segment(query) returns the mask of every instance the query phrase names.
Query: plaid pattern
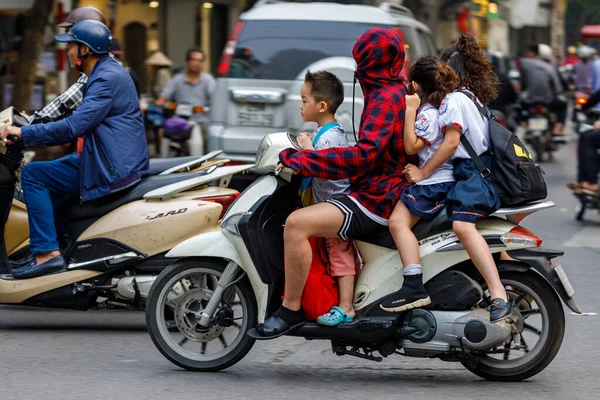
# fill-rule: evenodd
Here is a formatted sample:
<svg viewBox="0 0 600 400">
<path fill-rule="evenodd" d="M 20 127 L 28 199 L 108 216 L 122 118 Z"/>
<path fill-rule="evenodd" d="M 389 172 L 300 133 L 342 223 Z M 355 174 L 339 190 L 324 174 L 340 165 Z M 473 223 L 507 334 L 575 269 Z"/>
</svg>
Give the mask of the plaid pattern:
<svg viewBox="0 0 600 400">
<path fill-rule="evenodd" d="M 33 124 L 53 122 L 62 118 L 68 113 L 74 110 L 81 102 L 83 98 L 84 91 L 88 78 L 85 74 L 81 74 L 78 80 L 63 93 L 57 97 L 50 103 L 41 110 L 36 112 L 29 118 L 29 122 Z"/>
<path fill-rule="evenodd" d="M 359 139 L 355 146 L 344 148 L 333 148 L 316 151 L 287 149 L 280 154 L 280 162 L 303 175 L 324 179 L 336 179 L 351 178 L 350 195 L 371 212 L 388 220 L 404 187 L 408 185 L 401 172 L 408 162 L 416 164 L 416 158 L 407 156 L 404 150 L 403 137 L 406 89 L 403 83 L 398 81 L 404 61 L 404 46 L 399 36 L 393 31 L 381 28 L 374 28 L 362 35 L 354 45 L 353 56 L 357 63 L 357 75 L 364 94 L 364 106 L 358 133 Z"/>
</svg>

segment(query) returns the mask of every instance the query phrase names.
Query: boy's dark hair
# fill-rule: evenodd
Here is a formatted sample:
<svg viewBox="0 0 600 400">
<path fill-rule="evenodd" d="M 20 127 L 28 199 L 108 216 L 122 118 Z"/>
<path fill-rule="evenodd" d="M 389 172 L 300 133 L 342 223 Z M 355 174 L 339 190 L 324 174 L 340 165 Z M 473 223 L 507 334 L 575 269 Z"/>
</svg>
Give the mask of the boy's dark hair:
<svg viewBox="0 0 600 400">
<path fill-rule="evenodd" d="M 203 51 L 199 48 L 191 48 L 187 50 L 186 55 L 186 62 L 190 60 L 192 54 L 194 53 L 198 53 L 202 54 L 204 60 L 205 55 Z"/>
<path fill-rule="evenodd" d="M 325 71 L 320 71 L 314 72 L 307 71 L 305 78 L 305 82 L 311 84 L 311 93 L 317 102 L 324 101 L 328 107 L 328 111 L 334 114 L 343 101 L 344 97 L 344 88 L 342 82 L 332 73 Z"/>
<path fill-rule="evenodd" d="M 411 66 L 409 74 L 409 82 L 414 81 L 422 87 L 423 93 L 422 104 L 429 103 L 436 107 L 440 106 L 445 96 L 457 89 L 458 83 L 458 78 L 454 70 L 448 65 L 443 63 L 435 57 L 431 56 L 422 56 Z"/>
<path fill-rule="evenodd" d="M 457 42 L 444 51 L 441 57 L 442 61 L 448 63 L 454 70 L 458 76 L 460 87 L 465 87 L 473 92 L 476 97 L 484 104 L 487 104 L 496 98 L 499 84 L 499 80 L 489 61 L 479 46 L 475 38 L 469 32 L 461 35 Z"/>
</svg>

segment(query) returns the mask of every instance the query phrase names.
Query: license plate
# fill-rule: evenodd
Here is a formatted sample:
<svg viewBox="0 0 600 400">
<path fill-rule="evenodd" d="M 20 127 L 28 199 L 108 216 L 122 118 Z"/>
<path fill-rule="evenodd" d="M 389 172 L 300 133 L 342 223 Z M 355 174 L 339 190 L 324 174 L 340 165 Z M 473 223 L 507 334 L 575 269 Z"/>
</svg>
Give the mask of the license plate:
<svg viewBox="0 0 600 400">
<path fill-rule="evenodd" d="M 274 125 L 274 113 L 261 104 L 251 104 L 249 105 L 239 106 L 240 108 L 238 114 L 238 121 L 239 125 L 248 126 L 263 126 L 270 127 Z"/>
<path fill-rule="evenodd" d="M 175 114 L 182 117 L 191 117 L 193 114 L 193 106 L 190 104 L 180 104 L 176 106 Z"/>
<path fill-rule="evenodd" d="M 575 293 L 575 291 L 573 287 L 562 266 L 560 265 L 559 265 L 554 268 L 569 298 L 573 297 Z"/>
<path fill-rule="evenodd" d="M 534 131 L 543 131 L 547 130 L 548 126 L 548 120 L 544 118 L 532 118 L 528 120 L 528 124 L 529 130 Z"/>
</svg>

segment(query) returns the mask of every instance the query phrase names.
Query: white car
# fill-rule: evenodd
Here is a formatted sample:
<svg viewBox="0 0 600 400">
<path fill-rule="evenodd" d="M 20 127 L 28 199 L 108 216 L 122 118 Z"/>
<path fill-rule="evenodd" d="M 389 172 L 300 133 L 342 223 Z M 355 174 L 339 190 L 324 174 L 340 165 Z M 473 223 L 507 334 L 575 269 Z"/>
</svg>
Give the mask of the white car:
<svg viewBox="0 0 600 400">
<path fill-rule="evenodd" d="M 384 3 L 380 7 L 329 3 L 275 3 L 263 2 L 242 15 L 223 53 L 219 67 L 216 92 L 213 99 L 209 129 L 208 150 L 223 150 L 226 158 L 237 161 L 254 162 L 256 151 L 263 137 L 272 132 L 286 130 L 294 134 L 315 129 L 315 124 L 303 122 L 299 113 L 300 91 L 306 71 L 327 70 L 335 74 L 345 84 L 345 100 L 336 113 L 337 120 L 344 126 L 352 143 L 352 91 L 355 63 L 352 57 L 352 48 L 357 39 L 365 32 L 374 27 L 386 27 L 396 29 L 404 41 L 407 55 L 405 66 L 420 55 L 437 55 L 437 49 L 431 32 L 427 26 L 417 21 L 407 8 Z M 357 83 L 354 118 L 358 127 L 363 104 L 361 88 Z"/>
</svg>

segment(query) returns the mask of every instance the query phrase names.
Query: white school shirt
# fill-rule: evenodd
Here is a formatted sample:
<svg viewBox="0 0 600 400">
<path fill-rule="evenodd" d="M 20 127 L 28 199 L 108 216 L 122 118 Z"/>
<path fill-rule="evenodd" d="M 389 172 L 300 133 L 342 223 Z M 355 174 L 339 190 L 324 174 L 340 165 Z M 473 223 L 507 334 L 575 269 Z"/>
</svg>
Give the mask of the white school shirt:
<svg viewBox="0 0 600 400">
<path fill-rule="evenodd" d="M 470 98 L 464 94 L 457 91 L 449 94 L 445 97 L 439 108 L 439 116 L 438 123 L 441 131 L 444 133 L 449 126 L 454 126 L 460 130 L 461 134 L 464 134 L 475 151 L 477 155 L 480 155 L 489 149 L 489 124 L 488 120 L 483 118 L 478 109 Z M 461 143 L 457 149 L 451 159 L 469 159 L 470 157 Z"/>
<path fill-rule="evenodd" d="M 418 152 L 419 164 L 420 169 L 431 159 L 442 143 L 444 139 L 443 135 L 438 124 L 439 113 L 438 109 L 431 104 L 427 103 L 419 108 L 416 122 L 415 123 L 415 131 L 416 135 L 425 141 L 426 145 L 422 150 Z M 455 181 L 453 171 L 453 166 L 449 159 L 447 160 L 427 178 L 417 183 L 417 185 L 429 185 Z"/>
</svg>

